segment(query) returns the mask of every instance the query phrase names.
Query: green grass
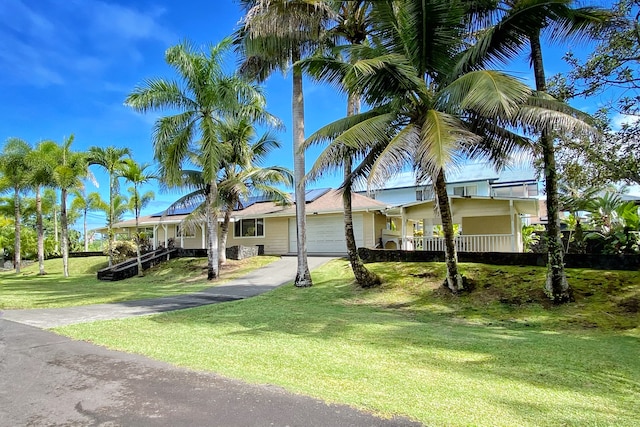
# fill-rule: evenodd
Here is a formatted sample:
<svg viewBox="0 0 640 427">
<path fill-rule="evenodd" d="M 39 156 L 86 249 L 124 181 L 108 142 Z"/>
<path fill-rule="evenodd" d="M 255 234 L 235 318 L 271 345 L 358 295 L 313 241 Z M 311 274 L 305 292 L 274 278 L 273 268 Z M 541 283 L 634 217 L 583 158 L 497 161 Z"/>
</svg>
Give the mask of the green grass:
<svg viewBox="0 0 640 427">
<path fill-rule="evenodd" d="M 334 261 L 313 272 L 314 287 L 300 290 L 290 285 L 251 299 L 141 318 L 59 327 L 56 332 L 121 350 L 143 354 L 193 369 L 208 370 L 255 383 L 275 384 L 296 392 L 390 416 L 396 414 L 407 416 L 430 426 L 637 426 L 640 409 L 640 336 L 637 307 L 632 304 L 640 291 L 640 275 L 636 272 L 569 271 L 577 302 L 561 307 L 549 306 L 539 292 L 545 270 L 527 267 L 496 267 L 463 263 L 461 267 L 477 288 L 462 297 L 453 297 L 440 287 L 444 275 L 440 264 L 383 263 L 370 265 L 387 280 L 381 289 L 361 290 L 354 287 L 347 262 Z"/>
<path fill-rule="evenodd" d="M 54 259 L 45 261 L 46 276 L 39 276 L 37 263 L 24 268 L 19 275 L 14 272 L 0 272 L 0 309 L 62 307 L 115 302 L 165 296 L 195 292 L 243 275 L 254 269 L 275 261 L 276 257 L 265 256 L 238 261 L 229 260 L 222 268 L 221 279 L 213 282 L 206 280 L 206 258 L 181 258 L 172 260 L 147 270 L 142 278 L 137 277 L 115 282 L 99 281 L 96 276 L 96 272 L 107 265 L 106 257 L 70 258 L 69 262 L 70 278 L 62 277 L 62 259 Z"/>
</svg>

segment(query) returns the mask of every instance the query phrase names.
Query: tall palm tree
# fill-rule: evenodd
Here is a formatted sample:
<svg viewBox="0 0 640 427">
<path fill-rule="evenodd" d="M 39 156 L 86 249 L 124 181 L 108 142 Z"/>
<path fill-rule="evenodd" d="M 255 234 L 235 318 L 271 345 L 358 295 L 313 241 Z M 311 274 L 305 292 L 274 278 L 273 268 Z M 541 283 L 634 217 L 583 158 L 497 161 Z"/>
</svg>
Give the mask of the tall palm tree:
<svg viewBox="0 0 640 427">
<path fill-rule="evenodd" d="M 53 170 L 53 176 L 56 186 L 61 192 L 61 208 L 60 212 L 61 220 L 61 244 L 63 264 L 63 273 L 64 277 L 69 277 L 68 264 L 68 255 L 69 251 L 68 232 L 67 197 L 70 190 L 83 187 L 82 178 L 89 177 L 88 164 L 88 158 L 87 153 L 71 151 L 71 146 L 74 140 L 74 134 L 63 141 L 58 147 L 57 157 L 58 161 Z"/>
<path fill-rule="evenodd" d="M 84 251 L 88 252 L 89 239 L 87 227 L 87 217 L 89 212 L 99 210 L 105 203 L 98 192 L 92 192 L 87 195 L 84 188 L 75 188 L 71 190 L 74 198 L 71 205 L 73 209 L 81 212 L 83 217 L 83 229 Z"/>
<path fill-rule="evenodd" d="M 236 42 L 245 59 L 242 68 L 244 72 L 263 80 L 275 70 L 287 71 L 292 65 L 292 107 L 294 174 L 297 233 L 297 248 L 298 264 L 295 285 L 299 287 L 307 287 L 312 285 L 307 259 L 306 237 L 305 186 L 304 180 L 305 170 L 305 158 L 302 146 L 305 139 L 304 132 L 304 107 L 302 70 L 295 64 L 302 58 L 312 53 L 320 41 L 327 22 L 333 12 L 325 2 L 314 0 L 240 0 L 246 11 L 241 28 L 236 35 Z"/>
<path fill-rule="evenodd" d="M 124 165 L 125 156 L 130 157 L 131 153 L 130 148 L 118 148 L 114 146 L 102 147 L 94 146 L 89 148 L 88 153 L 90 165 L 98 165 L 107 171 L 109 178 L 109 209 L 107 213 L 108 245 L 109 268 L 113 263 L 113 254 L 112 250 L 113 246 L 114 234 L 112 227 L 116 221 L 114 210 L 115 197 L 119 189 L 118 172 L 120 168 Z"/>
<path fill-rule="evenodd" d="M 32 148 L 27 142 L 19 138 L 9 138 L 6 142 L 0 155 L 0 192 L 9 189 L 13 190 L 14 204 L 14 224 L 15 232 L 14 255 L 15 272 L 20 274 L 21 264 L 21 230 L 20 193 L 28 188 L 29 184 L 29 167 L 27 159 Z"/>
<path fill-rule="evenodd" d="M 55 161 L 54 157 L 57 149 L 57 144 L 52 141 L 41 141 L 29 154 L 27 160 L 29 164 L 30 176 L 30 182 L 35 192 L 36 212 L 36 223 L 38 243 L 38 255 L 39 275 L 45 275 L 44 260 L 45 255 L 44 240 L 43 212 L 42 201 L 42 189 L 45 187 L 53 187 L 55 184 L 53 178 L 53 170 Z"/>
<path fill-rule="evenodd" d="M 140 212 L 144 204 L 148 203 L 154 196 L 153 192 L 148 192 L 144 194 L 140 194 L 140 186 L 149 183 L 151 180 L 156 179 L 156 175 L 146 171 L 151 166 L 148 164 L 139 164 L 132 159 L 127 158 L 124 165 L 121 169 L 119 176 L 123 178 L 134 186 L 130 189 L 131 196 L 129 200 L 130 205 L 135 216 L 135 222 L 136 232 L 135 236 L 137 263 L 138 269 L 138 277 L 144 276 L 141 260 L 141 241 L 139 227 L 139 222 Z"/>
<path fill-rule="evenodd" d="M 339 167 L 342 162 L 344 180 L 341 187 L 343 203 L 345 238 L 348 256 L 356 281 L 360 286 L 365 288 L 379 285 L 381 281 L 380 277 L 368 270 L 359 256 L 353 228 L 352 199 L 352 171 L 355 153 L 343 146 L 343 150 L 334 159 L 338 164 L 333 163 L 332 167 Z M 328 1 L 329 5 L 335 10 L 334 20 L 335 24 L 327 31 L 328 42 L 344 40 L 347 45 L 358 46 L 365 44 L 369 35 L 370 25 L 370 7 L 369 2 L 362 0 L 356 1 Z M 319 53 L 301 62 L 301 66 L 315 77 L 322 79 L 329 63 L 333 66 L 348 68 L 357 60 L 358 56 L 352 53 L 358 53 L 355 49 L 343 59 L 344 50 L 340 51 L 339 47 L 329 50 L 330 57 L 321 54 L 328 49 L 322 49 Z M 360 97 L 358 93 L 349 91 L 347 101 L 347 117 L 360 113 Z"/>
<path fill-rule="evenodd" d="M 354 176 L 368 176 L 370 182 L 380 180 L 408 165 L 412 166 L 420 177 L 429 177 L 436 188 L 436 202 L 442 221 L 445 238 L 446 284 L 455 293 L 464 288 L 462 277 L 458 272 L 452 218 L 446 187 L 445 170 L 464 154 L 488 153 L 497 157 L 528 141 L 514 132 L 551 123 L 557 125 L 579 125 L 572 116 L 575 112 L 549 99 L 532 99 L 532 91 L 522 83 L 502 73 L 482 70 L 455 75 L 457 56 L 467 38 L 470 12 L 469 4 L 436 0 L 423 2 L 403 1 L 380 1 L 372 4 L 374 40 L 379 41 L 374 55 L 360 59 L 348 67 L 329 65 L 326 75 L 333 81 L 339 81 L 353 92 L 362 93 L 365 101 L 374 108 L 367 112 L 347 117 L 325 127 L 310 137 L 310 141 L 326 139 L 333 141 L 325 151 L 328 156 L 319 158 L 314 168 L 330 164 L 330 157 L 341 150 L 338 144 L 348 147 L 365 160 L 354 170 Z M 553 115 L 542 107 L 552 107 L 561 110 Z"/>
<path fill-rule="evenodd" d="M 488 61 L 497 59 L 504 60 L 510 59 L 528 46 L 532 64 L 537 92 L 546 92 L 547 88 L 542 51 L 541 35 L 545 32 L 549 33 L 552 40 L 560 40 L 570 38 L 579 40 L 598 28 L 606 24 L 611 14 L 601 9 L 592 7 L 573 7 L 577 2 L 573 0 L 504 0 L 497 3 L 498 21 L 481 33 L 474 47 L 465 53 L 466 60 L 462 62 L 468 66 L 476 66 Z M 548 254 L 547 273 L 545 291 L 556 304 L 571 300 L 571 294 L 564 267 L 564 252 L 560 227 L 560 203 L 558 195 L 558 177 L 556 169 L 553 128 L 546 127 L 541 130 L 539 140 L 544 168 L 545 186 L 548 222 L 547 228 Z"/>
<path fill-rule="evenodd" d="M 52 223 L 53 227 L 53 233 L 54 243 L 53 252 L 56 254 L 60 254 L 59 223 L 59 208 L 57 191 L 55 188 L 45 187 L 42 196 L 42 203 L 44 219 L 46 219 Z M 55 186 L 55 181 L 53 180 Z"/>
<path fill-rule="evenodd" d="M 208 280 L 215 279 L 218 275 L 218 230 L 216 202 L 218 196 L 217 177 L 223 163 L 226 148 L 217 138 L 216 128 L 225 117 L 245 117 L 263 123 L 276 123 L 275 119 L 266 112 L 264 97 L 258 87 L 235 75 L 227 75 L 222 68 L 222 60 L 231 47 L 231 39 L 224 39 L 207 53 L 197 50 L 187 42 L 168 48 L 165 57 L 166 61 L 178 74 L 180 81 L 169 81 L 161 79 L 151 79 L 135 89 L 126 99 L 126 104 L 141 112 L 160 110 L 178 110 L 176 114 L 160 118 L 156 123 L 153 136 L 155 156 L 160 165 L 160 179 L 169 187 L 181 187 L 183 165 L 193 154 L 197 157 L 208 186 L 206 198 L 206 216 L 208 231 Z"/>
</svg>

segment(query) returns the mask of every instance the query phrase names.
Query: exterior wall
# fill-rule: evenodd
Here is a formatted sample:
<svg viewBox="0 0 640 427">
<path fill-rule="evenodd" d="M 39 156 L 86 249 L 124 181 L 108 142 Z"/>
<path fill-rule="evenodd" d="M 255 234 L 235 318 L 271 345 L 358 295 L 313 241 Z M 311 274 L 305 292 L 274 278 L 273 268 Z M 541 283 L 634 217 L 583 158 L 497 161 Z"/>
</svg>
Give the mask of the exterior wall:
<svg viewBox="0 0 640 427">
<path fill-rule="evenodd" d="M 277 217 L 275 218 L 265 218 L 264 229 L 265 237 L 235 237 L 233 224 L 231 224 L 227 241 L 227 247 L 238 245 L 250 246 L 255 245 L 264 245 L 264 254 L 287 254 L 289 237 L 288 232 L 288 218 L 284 217 Z"/>
<path fill-rule="evenodd" d="M 500 234 L 511 234 L 511 230 L 510 215 L 501 215 L 499 216 L 469 217 L 462 217 L 462 231 L 464 235 Z"/>
</svg>

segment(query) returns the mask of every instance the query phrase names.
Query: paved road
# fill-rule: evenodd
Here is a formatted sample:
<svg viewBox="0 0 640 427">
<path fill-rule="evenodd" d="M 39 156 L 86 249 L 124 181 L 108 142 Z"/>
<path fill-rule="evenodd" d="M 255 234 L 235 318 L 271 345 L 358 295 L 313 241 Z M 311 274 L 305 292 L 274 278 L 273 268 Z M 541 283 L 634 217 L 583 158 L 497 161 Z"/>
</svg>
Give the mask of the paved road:
<svg viewBox="0 0 640 427">
<path fill-rule="evenodd" d="M 250 385 L 209 373 L 191 371 L 136 355 L 113 351 L 89 343 L 72 340 L 32 326 L 46 327 L 105 318 L 147 314 L 215 302 L 216 299 L 249 297 L 291 280 L 291 271 L 295 272 L 295 259 L 283 258 L 283 263 L 278 262 L 247 277 L 200 293 L 187 299 L 164 299 L 122 304 L 106 304 L 73 310 L 61 309 L 56 316 L 49 310 L 23 310 L 7 311 L 0 316 L 0 426 L 189 426 L 415 426 L 420 425 L 401 418 L 386 420 L 341 405 L 328 405 L 321 401 L 289 393 L 277 387 Z M 313 258 L 313 267 L 328 260 Z"/>
</svg>

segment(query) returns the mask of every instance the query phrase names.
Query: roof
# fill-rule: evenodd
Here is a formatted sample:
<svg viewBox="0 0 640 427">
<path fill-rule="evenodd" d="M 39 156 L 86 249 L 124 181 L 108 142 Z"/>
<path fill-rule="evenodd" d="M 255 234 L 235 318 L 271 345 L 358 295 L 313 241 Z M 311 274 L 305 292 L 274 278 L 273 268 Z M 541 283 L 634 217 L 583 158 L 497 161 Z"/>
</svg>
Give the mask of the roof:
<svg viewBox="0 0 640 427">
<path fill-rule="evenodd" d="M 342 193 L 338 190 L 327 188 L 306 190 L 306 209 L 308 214 L 323 213 L 343 213 Z M 295 216 L 295 204 L 283 206 L 262 198 L 257 197 L 249 200 L 247 203 L 243 203 L 243 209 L 235 209 L 232 219 L 271 216 Z M 176 210 L 172 214 L 162 215 L 162 213 L 139 217 L 139 226 L 142 227 L 161 224 L 178 224 L 197 206 L 193 205 L 189 212 L 188 208 Z M 354 212 L 370 210 L 381 210 L 387 208 L 387 204 L 359 194 L 353 193 L 352 198 L 352 208 Z M 113 229 L 135 227 L 135 218 L 115 223 Z M 106 226 L 95 230 L 99 232 L 106 230 Z"/>
<path fill-rule="evenodd" d="M 532 165 L 523 163 L 507 167 L 497 172 L 489 162 L 472 162 L 460 166 L 457 168 L 451 168 L 446 171 L 446 182 L 449 184 L 456 183 L 486 181 L 497 184 L 503 184 L 515 182 L 532 181 L 537 181 L 537 173 Z M 419 183 L 416 182 L 416 174 L 412 170 L 395 175 L 386 181 L 384 187 L 378 190 L 414 187 L 429 184 L 430 180 L 428 179 Z M 365 187 L 359 186 L 356 191 L 365 191 Z"/>
</svg>

